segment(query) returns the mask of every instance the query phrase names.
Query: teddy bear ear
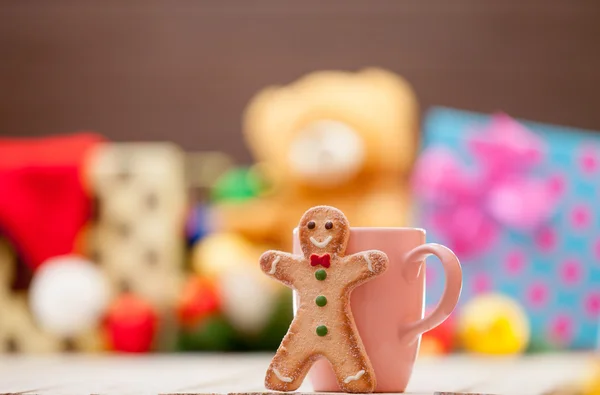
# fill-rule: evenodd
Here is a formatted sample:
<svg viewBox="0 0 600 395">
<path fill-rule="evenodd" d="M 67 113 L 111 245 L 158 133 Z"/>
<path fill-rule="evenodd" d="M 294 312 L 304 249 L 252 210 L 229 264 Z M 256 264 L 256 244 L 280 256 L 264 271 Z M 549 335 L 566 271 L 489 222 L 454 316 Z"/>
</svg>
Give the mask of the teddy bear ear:
<svg viewBox="0 0 600 395">
<path fill-rule="evenodd" d="M 299 105 L 294 103 L 299 101 L 290 93 L 287 87 L 271 86 L 261 90 L 251 98 L 243 114 L 242 125 L 244 137 L 249 148 L 256 161 L 266 166 L 264 170 L 269 172 L 268 177 L 277 177 L 277 172 L 281 172 L 286 168 L 287 158 L 287 151 L 285 147 L 289 144 L 288 140 L 290 136 L 285 132 L 290 129 L 290 122 L 296 119 L 298 112 L 302 111 Z"/>
<path fill-rule="evenodd" d="M 359 72 L 371 85 L 376 87 L 379 92 L 385 96 L 384 101 L 391 104 L 393 111 L 387 114 L 394 114 L 395 123 L 399 134 L 399 146 L 402 151 L 397 157 L 400 162 L 396 164 L 405 172 L 412 167 L 417 151 L 420 138 L 419 109 L 419 104 L 414 89 L 408 81 L 398 74 L 382 68 L 371 67 L 363 69 Z"/>
<path fill-rule="evenodd" d="M 242 125 L 244 137 L 249 148 L 255 159 L 260 160 L 268 156 L 270 149 L 270 145 L 267 141 L 273 127 L 277 122 L 276 118 L 277 116 L 276 112 L 272 111 L 272 106 L 276 105 L 279 94 L 280 87 L 273 86 L 262 89 L 253 96 L 248 103 L 244 111 L 242 119 Z"/>
</svg>

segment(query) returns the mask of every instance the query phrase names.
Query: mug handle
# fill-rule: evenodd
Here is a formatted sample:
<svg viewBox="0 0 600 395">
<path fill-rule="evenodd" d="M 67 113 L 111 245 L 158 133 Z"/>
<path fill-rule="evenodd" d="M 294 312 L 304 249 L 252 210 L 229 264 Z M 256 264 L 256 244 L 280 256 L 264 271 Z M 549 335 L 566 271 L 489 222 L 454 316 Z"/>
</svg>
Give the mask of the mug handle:
<svg viewBox="0 0 600 395">
<path fill-rule="evenodd" d="M 416 247 L 405 255 L 403 274 L 405 279 L 410 282 L 415 280 L 424 266 L 426 257 L 433 255 L 437 256 L 440 260 L 443 266 L 445 274 L 445 287 L 441 298 L 437 306 L 428 316 L 407 325 L 401 329 L 401 336 L 411 342 L 417 339 L 419 335 L 436 327 L 445 321 L 456 307 L 462 288 L 462 269 L 459 261 L 455 254 L 448 248 L 442 245 L 433 243 L 429 243 Z"/>
</svg>

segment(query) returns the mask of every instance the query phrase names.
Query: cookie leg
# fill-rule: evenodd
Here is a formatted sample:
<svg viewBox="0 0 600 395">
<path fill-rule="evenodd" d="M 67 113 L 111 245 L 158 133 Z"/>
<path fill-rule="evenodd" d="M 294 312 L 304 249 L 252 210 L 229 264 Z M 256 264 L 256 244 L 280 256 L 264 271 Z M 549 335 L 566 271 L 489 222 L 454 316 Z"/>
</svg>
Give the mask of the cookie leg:
<svg viewBox="0 0 600 395">
<path fill-rule="evenodd" d="M 301 351 L 303 347 L 296 347 L 293 341 L 286 342 L 284 341 L 278 350 L 267 371 L 265 379 L 265 387 L 271 390 L 282 391 L 294 391 L 301 385 L 312 364 L 319 356 L 311 355 Z M 301 346 L 299 343 L 297 346 Z"/>
<path fill-rule="evenodd" d="M 338 381 L 339 386 L 344 392 L 359 393 L 369 393 L 374 391 L 376 387 L 376 381 L 374 371 L 370 362 L 364 353 L 353 351 L 360 347 L 344 342 L 346 344 L 339 344 L 336 349 L 329 352 L 326 355 L 331 364 Z"/>
</svg>

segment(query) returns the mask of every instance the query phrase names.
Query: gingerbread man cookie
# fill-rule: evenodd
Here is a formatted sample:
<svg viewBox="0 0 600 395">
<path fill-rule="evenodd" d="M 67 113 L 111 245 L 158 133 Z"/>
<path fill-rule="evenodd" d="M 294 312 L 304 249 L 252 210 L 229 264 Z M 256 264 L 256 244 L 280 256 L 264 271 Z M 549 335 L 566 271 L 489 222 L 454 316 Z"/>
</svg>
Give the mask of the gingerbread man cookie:
<svg viewBox="0 0 600 395">
<path fill-rule="evenodd" d="M 321 357 L 328 359 L 336 375 L 340 388 L 347 392 L 373 392 L 376 386 L 375 374 L 358 333 L 350 308 L 350 294 L 355 287 L 383 273 L 388 266 L 388 257 L 381 251 L 367 251 L 347 256 L 345 252 L 350 232 L 349 224 L 343 213 L 336 208 L 325 206 L 318 206 L 307 211 L 300 220 L 298 231 L 303 256 L 276 251 L 265 252 L 260 259 L 261 268 L 265 273 L 295 290 L 299 299 L 296 315 L 266 373 L 265 385 L 269 390 L 292 391 L 299 387 L 314 362 Z"/>
</svg>

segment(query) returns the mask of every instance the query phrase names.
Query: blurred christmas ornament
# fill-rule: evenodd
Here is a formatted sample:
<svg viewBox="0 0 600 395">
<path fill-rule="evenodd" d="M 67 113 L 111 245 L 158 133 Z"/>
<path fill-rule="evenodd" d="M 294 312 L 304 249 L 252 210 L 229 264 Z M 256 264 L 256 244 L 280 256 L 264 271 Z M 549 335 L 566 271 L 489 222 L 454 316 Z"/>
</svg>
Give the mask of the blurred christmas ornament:
<svg viewBox="0 0 600 395">
<path fill-rule="evenodd" d="M 177 306 L 179 322 L 183 325 L 187 327 L 193 326 L 200 322 L 205 317 L 218 311 L 220 304 L 220 298 L 218 294 L 216 286 L 213 280 L 194 275 L 187 280 L 180 297 Z"/>
<path fill-rule="evenodd" d="M 460 318 L 459 331 L 462 344 L 467 351 L 486 354 L 513 354 L 523 352 L 527 347 L 530 336 L 530 328 L 527 316 L 520 304 L 516 301 L 506 296 L 498 294 L 486 294 L 477 297 L 468 302 L 462 309 Z"/>
<path fill-rule="evenodd" d="M 210 231 L 208 211 L 204 205 L 200 204 L 196 204 L 190 208 L 186 222 L 186 238 L 189 245 L 193 245 L 206 236 Z"/>
<path fill-rule="evenodd" d="M 450 315 L 442 324 L 423 334 L 419 350 L 419 355 L 433 355 L 446 354 L 452 351 L 454 344 L 456 328 L 456 320 L 454 315 Z"/>
<path fill-rule="evenodd" d="M 252 265 L 258 267 L 257 263 L 261 253 L 261 249 L 249 242 L 244 238 L 234 233 L 216 233 L 207 236 L 194 247 L 192 254 L 192 265 L 196 273 L 209 277 L 218 275 Z"/>
<path fill-rule="evenodd" d="M 276 350 L 279 346 L 289 327 L 293 318 L 293 312 L 292 305 L 293 299 L 291 289 L 282 286 L 275 296 L 275 304 L 269 319 L 262 331 L 256 336 L 246 337 L 247 348 L 251 350 L 272 351 Z"/>
<path fill-rule="evenodd" d="M 228 171 L 217 180 L 212 189 L 211 197 L 214 202 L 224 202 L 228 201 L 232 202 L 243 201 L 258 196 L 267 189 L 266 182 L 261 175 L 257 167 L 239 167 Z"/>
<path fill-rule="evenodd" d="M 265 284 L 264 278 L 259 271 L 252 267 L 246 267 L 233 271 L 222 276 L 218 279 L 224 314 L 236 329 L 242 333 L 249 334 L 256 334 L 265 328 L 273 312 L 277 296 L 276 289 Z"/>
<path fill-rule="evenodd" d="M 108 284 L 103 274 L 93 263 L 75 255 L 66 255 L 49 259 L 43 263 L 35 273 L 30 286 L 29 302 L 32 313 L 37 323 L 45 330 L 53 334 L 63 336 L 72 336 L 90 329 L 97 325 L 106 308 L 109 298 Z"/>
<path fill-rule="evenodd" d="M 124 294 L 115 300 L 107 313 L 106 322 L 106 327 L 110 349 L 117 351 L 135 353 L 141 353 L 150 351 L 153 343 L 157 328 L 157 314 L 151 304 L 147 302 L 140 297 L 132 294 Z"/>
</svg>

